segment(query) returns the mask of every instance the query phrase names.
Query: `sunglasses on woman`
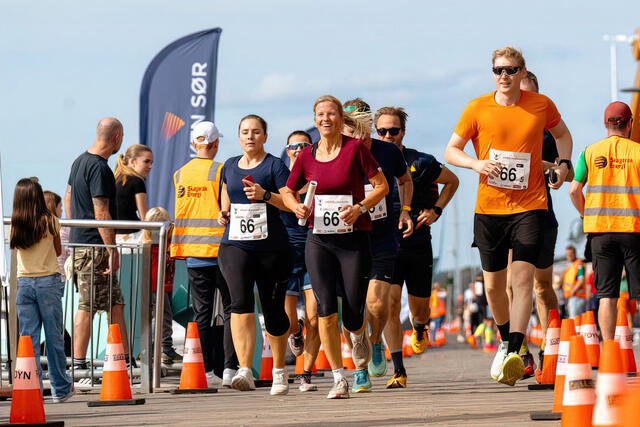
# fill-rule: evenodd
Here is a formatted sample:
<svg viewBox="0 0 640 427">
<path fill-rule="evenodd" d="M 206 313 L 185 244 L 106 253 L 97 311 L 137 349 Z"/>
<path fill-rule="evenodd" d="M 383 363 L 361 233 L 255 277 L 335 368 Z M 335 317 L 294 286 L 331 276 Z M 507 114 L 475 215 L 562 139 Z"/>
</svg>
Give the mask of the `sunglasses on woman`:
<svg viewBox="0 0 640 427">
<path fill-rule="evenodd" d="M 498 76 L 502 75 L 503 72 L 507 72 L 505 73 L 510 76 L 514 75 L 519 72 L 522 68 L 523 67 L 517 66 L 499 66 L 497 67 L 493 67 L 492 70 L 495 75 Z"/>
<path fill-rule="evenodd" d="M 289 144 L 285 147 L 289 150 L 294 151 L 298 149 L 303 149 L 306 147 L 311 145 L 310 143 L 306 142 L 297 142 L 295 143 Z"/>
<path fill-rule="evenodd" d="M 379 136 L 383 137 L 388 133 L 392 136 L 397 136 L 401 130 L 401 128 L 399 127 L 394 127 L 390 128 L 379 128 L 378 127 L 377 132 Z"/>
</svg>

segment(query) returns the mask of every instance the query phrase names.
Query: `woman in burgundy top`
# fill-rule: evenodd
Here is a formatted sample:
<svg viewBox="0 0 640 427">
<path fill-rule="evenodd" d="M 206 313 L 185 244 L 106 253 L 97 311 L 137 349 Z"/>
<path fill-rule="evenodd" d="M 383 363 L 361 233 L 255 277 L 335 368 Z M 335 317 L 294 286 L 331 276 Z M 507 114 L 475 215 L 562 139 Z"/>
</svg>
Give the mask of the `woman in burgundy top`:
<svg viewBox="0 0 640 427">
<path fill-rule="evenodd" d="M 327 398 L 349 398 L 347 383 L 342 374 L 341 340 L 338 325 L 338 295 L 342 296 L 342 318 L 344 328 L 350 332 L 353 343 L 353 356 L 356 366 L 366 366 L 371 356 L 371 348 L 364 327 L 364 309 L 370 270 L 369 232 L 372 226 L 367 210 L 376 205 L 388 192 L 387 182 L 370 152 L 359 140 L 343 136 L 344 113 L 341 102 L 332 96 L 322 96 L 314 104 L 315 124 L 322 136 L 319 142 L 301 152 L 293 167 L 285 188 L 281 190 L 285 204 L 299 218 L 308 218 L 309 226 L 305 252 L 306 264 L 318 305 L 320 338 L 334 375 L 334 385 Z M 309 209 L 299 201 L 298 191 L 309 181 L 317 181 L 313 209 Z M 365 198 L 364 190 L 365 178 L 373 185 L 373 191 Z"/>
</svg>

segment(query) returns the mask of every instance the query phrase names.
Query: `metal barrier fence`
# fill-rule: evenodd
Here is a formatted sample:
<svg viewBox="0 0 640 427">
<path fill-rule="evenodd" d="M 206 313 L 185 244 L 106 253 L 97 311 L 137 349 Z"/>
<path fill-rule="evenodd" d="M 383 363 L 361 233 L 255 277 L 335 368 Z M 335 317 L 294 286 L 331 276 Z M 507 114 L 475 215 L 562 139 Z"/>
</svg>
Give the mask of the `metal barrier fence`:
<svg viewBox="0 0 640 427">
<path fill-rule="evenodd" d="M 129 356 L 132 362 L 137 319 L 137 307 L 139 301 L 140 313 L 140 366 L 139 371 L 142 393 L 150 393 L 160 387 L 161 370 L 162 328 L 164 306 L 166 250 L 158 250 L 157 274 L 155 310 L 155 330 L 152 330 L 151 295 L 150 277 L 151 269 L 151 244 L 158 244 L 159 248 L 166 248 L 170 222 L 112 221 L 82 220 L 60 219 L 60 226 L 67 227 L 121 229 L 137 229 L 155 231 L 152 235 L 153 243 L 119 243 L 112 245 L 66 244 L 70 251 L 72 273 L 67 280 L 65 296 L 64 327 L 62 331 L 66 331 L 67 309 L 69 298 L 71 302 L 71 316 L 74 317 L 74 298 L 77 291 L 75 268 L 75 251 L 79 248 L 90 248 L 93 260 L 96 248 L 116 248 L 119 255 L 120 267 L 116 273 L 121 280 L 123 253 L 130 253 L 129 268 L 131 280 L 129 291 L 129 327 L 128 334 L 121 337 L 128 340 Z M 6 320 L 8 324 L 7 333 L 0 331 L 8 349 L 6 364 L 9 383 L 13 375 L 11 362 L 16 358 L 16 347 L 18 335 L 17 309 L 15 302 L 17 291 L 17 251 L 11 250 L 10 287 Z M 81 376 L 90 378 L 90 386 L 94 385 L 94 366 L 102 365 L 101 361 L 94 361 L 94 332 L 93 327 L 94 291 L 89 292 L 90 305 L 89 338 L 90 369 L 86 372 L 78 372 Z M 75 381 L 76 373 L 73 361 L 73 348 L 75 341 L 75 326 L 72 319 L 71 330 L 71 376 Z M 109 320 L 111 318 L 113 282 L 114 272 L 109 273 Z M 95 265 L 91 262 L 91 285 L 92 290 L 94 285 Z M 130 380 L 133 381 L 133 363 L 130 363 L 129 372 Z M 4 225 L 11 225 L 11 218 L 4 217 Z M 136 294 L 135 303 L 133 301 L 134 286 Z M 2 379 L 3 370 L 0 374 L 0 387 Z M 8 294 L 3 291 L 3 299 Z"/>
</svg>

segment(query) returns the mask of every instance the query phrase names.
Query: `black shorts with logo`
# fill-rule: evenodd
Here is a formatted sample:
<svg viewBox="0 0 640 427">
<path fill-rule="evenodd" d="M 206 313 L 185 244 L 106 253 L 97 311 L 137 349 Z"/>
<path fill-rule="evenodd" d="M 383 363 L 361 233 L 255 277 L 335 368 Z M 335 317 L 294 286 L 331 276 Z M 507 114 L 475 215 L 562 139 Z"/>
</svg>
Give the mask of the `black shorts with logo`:
<svg viewBox="0 0 640 427">
<path fill-rule="evenodd" d="M 595 284 L 599 298 L 619 298 L 622 268 L 625 268 L 630 296 L 631 299 L 640 299 L 640 233 L 593 233 L 589 235 L 590 239 Z"/>
<path fill-rule="evenodd" d="M 474 241 L 473 246 L 478 246 L 483 270 L 489 272 L 500 271 L 507 268 L 509 248 L 513 248 L 512 260 L 528 262 L 535 265 L 538 259 L 542 241 L 542 222 L 547 211 L 541 210 L 535 210 L 516 214 L 500 215 L 474 214 Z"/>
<path fill-rule="evenodd" d="M 545 269 L 553 265 L 554 261 L 554 254 L 558 231 L 558 226 L 542 226 L 540 248 L 536 262 L 534 264 L 537 269 Z"/>
<path fill-rule="evenodd" d="M 401 286 L 406 282 L 408 294 L 416 297 L 427 298 L 431 295 L 432 280 L 433 258 L 432 248 L 430 240 L 426 240 L 424 246 L 400 247 L 396 260 L 392 283 Z"/>
<path fill-rule="evenodd" d="M 395 250 L 378 250 L 372 249 L 372 267 L 370 275 L 370 280 L 377 280 L 389 283 L 391 283 L 395 264 L 398 252 Z"/>
</svg>

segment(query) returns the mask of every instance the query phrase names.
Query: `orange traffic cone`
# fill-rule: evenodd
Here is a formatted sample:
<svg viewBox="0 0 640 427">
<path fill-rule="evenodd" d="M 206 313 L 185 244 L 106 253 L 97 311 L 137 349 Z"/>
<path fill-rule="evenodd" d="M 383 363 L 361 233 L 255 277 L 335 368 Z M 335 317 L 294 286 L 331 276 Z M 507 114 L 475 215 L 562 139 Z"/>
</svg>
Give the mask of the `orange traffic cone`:
<svg viewBox="0 0 640 427">
<path fill-rule="evenodd" d="M 385 348 L 385 357 L 387 361 L 389 361 L 393 358 L 391 358 L 391 354 L 389 349 L 386 345 Z"/>
<path fill-rule="evenodd" d="M 302 355 L 296 357 L 295 374 L 298 375 L 302 374 L 302 373 L 304 369 L 304 356 Z"/>
<path fill-rule="evenodd" d="M 476 349 L 478 348 L 476 338 L 474 335 L 468 335 L 466 338 L 467 343 L 474 349 Z"/>
<path fill-rule="evenodd" d="M 442 346 L 446 343 L 446 339 L 445 332 L 443 328 L 436 329 L 436 333 L 435 346 L 438 346 L 436 347 Z"/>
<path fill-rule="evenodd" d="M 347 343 L 345 337 L 341 334 L 342 351 L 342 355 L 343 365 L 345 369 L 350 370 L 355 370 L 356 368 L 352 358 L 352 350 Z"/>
<path fill-rule="evenodd" d="M 103 406 L 136 405 L 145 403 L 145 399 L 133 399 L 129 382 L 129 378 L 126 366 L 125 356 L 119 324 L 110 324 L 108 332 L 107 342 L 100 397 L 100 401 L 91 401 L 87 402 L 88 407 Z"/>
<path fill-rule="evenodd" d="M 561 427 L 591 427 L 595 398 L 595 392 L 593 384 L 591 367 L 588 358 L 583 336 L 574 336 L 570 338 L 570 347 L 568 364 L 567 366 L 563 400 L 562 419 Z"/>
<path fill-rule="evenodd" d="M 45 415 L 37 368 L 32 345 L 32 341 L 30 336 L 20 336 L 18 346 L 14 377 L 10 415 L 10 424 L 19 424 L 29 423 L 34 424 L 39 423 L 45 423 Z"/>
<path fill-rule="evenodd" d="M 263 342 L 262 359 L 260 369 L 260 373 L 259 380 L 273 380 L 273 357 L 272 352 L 269 341 L 267 337 L 266 333 L 263 332 Z"/>
<path fill-rule="evenodd" d="M 638 411 L 638 402 L 640 402 L 640 385 L 634 385 L 622 399 L 621 416 L 622 423 L 621 424 L 622 427 L 637 427 L 640 423 L 640 411 Z"/>
<path fill-rule="evenodd" d="M 612 426 L 619 425 L 621 420 L 620 415 L 620 403 L 619 398 L 626 392 L 626 374 L 622 368 L 622 361 L 619 344 L 613 340 L 605 340 L 603 343 L 602 354 L 596 384 L 596 400 L 594 408 L 592 421 L 594 426 Z"/>
<path fill-rule="evenodd" d="M 583 314 L 581 333 L 585 341 L 590 364 L 593 368 L 597 368 L 600 357 L 600 344 L 596 326 L 594 312 L 592 311 L 588 311 Z"/>
<path fill-rule="evenodd" d="M 580 335 L 581 333 L 582 320 L 581 315 L 576 315 L 574 318 L 574 320 L 576 335 Z"/>
<path fill-rule="evenodd" d="M 409 357 L 415 354 L 413 351 L 411 344 L 411 337 L 412 331 L 408 330 L 404 332 L 403 339 L 403 357 Z"/>
<path fill-rule="evenodd" d="M 563 319 L 562 322 L 560 337 L 560 341 L 558 349 L 558 360 L 556 368 L 556 375 L 554 393 L 553 412 L 559 413 L 562 412 L 563 399 L 565 383 L 565 378 L 570 350 L 570 338 L 575 336 L 575 327 L 573 319 Z"/>
<path fill-rule="evenodd" d="M 214 393 L 218 390 L 214 388 L 209 389 L 206 377 L 200 338 L 196 322 L 188 322 L 185 340 L 183 362 L 181 373 L 179 388 L 170 392 L 173 394 L 198 393 Z"/>
<path fill-rule="evenodd" d="M 321 343 L 315 365 L 318 370 L 331 370 L 331 367 L 324 350 L 322 345 Z"/>
<path fill-rule="evenodd" d="M 542 369 L 539 376 L 537 374 L 536 378 L 541 385 L 554 385 L 556 378 L 556 368 L 558 360 L 558 354 L 560 339 L 560 317 L 557 309 L 551 309 L 549 312 L 549 317 L 547 330 L 545 339 L 544 356 L 542 365 Z"/>
<path fill-rule="evenodd" d="M 636 373 L 636 365 L 632 347 L 633 341 L 633 336 L 629 328 L 627 318 L 627 311 L 625 307 L 618 307 L 617 319 L 615 331 L 615 340 L 619 343 L 621 351 L 622 361 L 624 372 L 629 373 Z"/>
</svg>

